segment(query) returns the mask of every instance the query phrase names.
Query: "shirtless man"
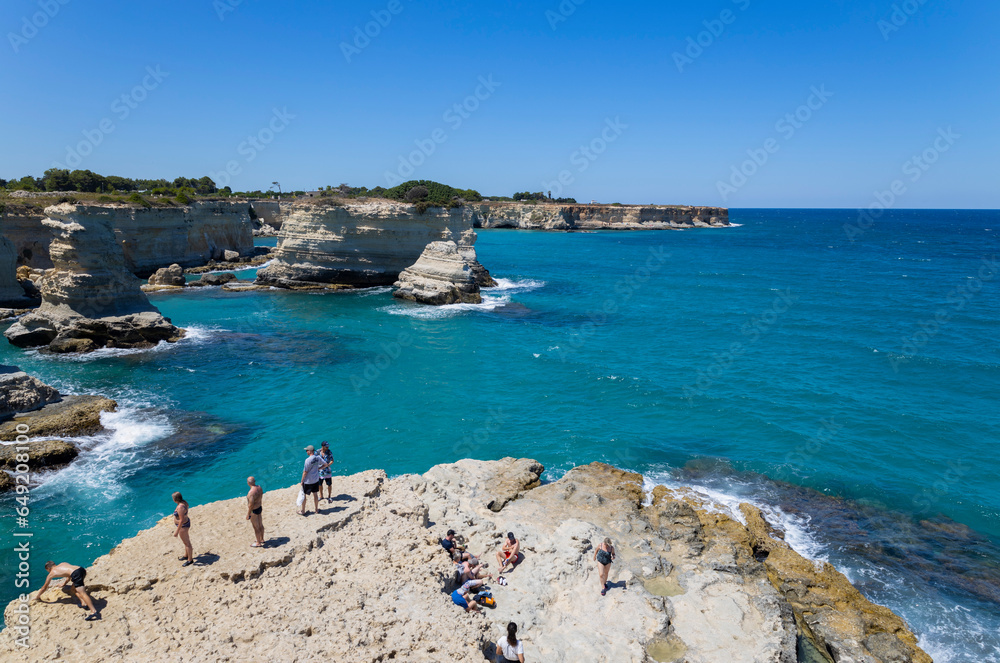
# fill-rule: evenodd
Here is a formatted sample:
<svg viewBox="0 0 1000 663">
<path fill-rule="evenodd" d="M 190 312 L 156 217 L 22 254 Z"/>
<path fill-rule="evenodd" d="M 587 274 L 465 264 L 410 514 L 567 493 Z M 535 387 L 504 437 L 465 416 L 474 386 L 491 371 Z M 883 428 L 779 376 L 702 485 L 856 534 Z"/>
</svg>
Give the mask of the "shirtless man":
<svg viewBox="0 0 1000 663">
<path fill-rule="evenodd" d="M 84 585 L 86 570 L 81 567 L 72 565 L 65 562 L 58 564 L 52 561 L 46 561 L 45 566 L 48 575 L 42 588 L 35 597 L 35 601 L 41 601 L 41 596 L 49 587 L 52 580 L 63 577 L 64 581 L 61 586 L 65 586 L 67 582 L 71 582 L 76 595 L 81 603 L 81 607 L 88 607 L 91 612 L 85 617 L 86 621 L 92 621 L 100 618 L 92 599 L 86 591 Z"/>
<path fill-rule="evenodd" d="M 255 478 L 251 475 L 247 480 L 247 484 L 250 488 L 247 494 L 248 510 L 246 518 L 250 521 L 257 541 L 250 546 L 261 548 L 265 547 L 264 538 L 264 528 L 262 520 L 262 500 L 263 492 L 262 488 L 255 483 Z"/>
<path fill-rule="evenodd" d="M 512 566 L 517 563 L 520 547 L 519 541 L 517 540 L 512 532 L 508 532 L 507 537 L 507 541 L 503 544 L 502 548 L 497 554 L 497 561 L 500 568 L 498 573 L 503 574 L 508 564 Z"/>
</svg>

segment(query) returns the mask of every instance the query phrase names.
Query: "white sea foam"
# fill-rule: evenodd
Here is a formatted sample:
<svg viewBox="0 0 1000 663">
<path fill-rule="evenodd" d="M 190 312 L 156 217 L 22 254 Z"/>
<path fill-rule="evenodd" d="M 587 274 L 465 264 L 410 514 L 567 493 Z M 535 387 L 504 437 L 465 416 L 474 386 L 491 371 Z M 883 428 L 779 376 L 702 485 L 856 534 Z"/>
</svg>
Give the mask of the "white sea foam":
<svg viewBox="0 0 1000 663">
<path fill-rule="evenodd" d="M 496 279 L 498 286 L 491 288 L 485 288 L 480 292 L 484 300 L 479 304 L 471 304 L 465 303 L 437 306 L 418 305 L 406 303 L 399 303 L 383 307 L 379 309 L 393 315 L 402 315 L 422 319 L 439 319 L 452 317 L 460 314 L 472 312 L 491 312 L 511 302 L 511 295 L 535 290 L 544 286 L 544 281 L 529 279 L 516 280 L 506 279 Z"/>
<path fill-rule="evenodd" d="M 385 294 L 386 293 L 392 292 L 393 288 L 390 286 L 379 286 L 367 288 L 359 289 L 354 292 L 361 297 L 367 297 Z"/>
<path fill-rule="evenodd" d="M 739 508 L 739 503 L 748 503 L 760 509 L 771 525 L 784 534 L 784 539 L 793 549 L 804 557 L 815 562 L 826 562 L 828 558 L 823 547 L 809 532 L 810 520 L 807 516 L 789 514 L 777 507 L 753 498 L 733 493 L 724 492 L 714 488 L 690 482 L 679 483 L 670 473 L 656 473 L 644 474 L 644 490 L 647 494 L 647 504 L 651 499 L 651 491 L 659 484 L 671 489 L 687 488 L 694 493 L 708 511 L 726 514 L 741 523 L 746 524 L 745 518 Z"/>
<path fill-rule="evenodd" d="M 101 421 L 106 430 L 96 435 L 69 439 L 81 449 L 80 455 L 70 465 L 46 476 L 41 490 L 59 490 L 60 486 L 83 485 L 98 491 L 108 499 L 116 498 L 124 490 L 120 480 L 133 474 L 144 466 L 144 447 L 173 433 L 174 429 L 165 415 L 136 407 L 124 406 L 115 412 L 101 413 Z"/>
</svg>

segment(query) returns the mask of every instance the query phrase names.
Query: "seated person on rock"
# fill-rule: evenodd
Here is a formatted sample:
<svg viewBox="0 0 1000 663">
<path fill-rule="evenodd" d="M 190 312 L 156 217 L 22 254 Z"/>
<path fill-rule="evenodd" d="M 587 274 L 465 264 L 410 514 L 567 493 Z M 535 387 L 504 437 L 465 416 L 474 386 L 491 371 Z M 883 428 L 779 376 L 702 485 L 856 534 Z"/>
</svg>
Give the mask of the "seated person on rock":
<svg viewBox="0 0 1000 663">
<path fill-rule="evenodd" d="M 520 550 L 520 544 L 512 532 L 508 532 L 507 539 L 500 550 L 497 554 L 497 560 L 499 567 L 499 573 L 503 573 L 508 565 L 512 567 L 517 564 Z"/>
<path fill-rule="evenodd" d="M 478 579 L 474 579 L 465 582 L 461 587 L 452 592 L 452 599 L 455 604 L 465 609 L 466 612 L 470 612 L 479 611 L 479 606 L 472 598 L 472 589 L 480 587 L 484 584 L 484 580 Z"/>
<path fill-rule="evenodd" d="M 463 552 L 456 551 L 451 555 L 457 571 L 461 576 L 463 582 L 473 579 L 478 579 L 483 577 L 488 567 L 488 563 L 483 563 L 474 555 L 468 552 Z"/>
<path fill-rule="evenodd" d="M 456 551 L 464 551 L 464 547 L 456 539 L 456 534 L 454 530 L 450 529 L 447 532 L 446 537 L 440 541 L 443 548 L 450 554 L 452 554 Z"/>
</svg>

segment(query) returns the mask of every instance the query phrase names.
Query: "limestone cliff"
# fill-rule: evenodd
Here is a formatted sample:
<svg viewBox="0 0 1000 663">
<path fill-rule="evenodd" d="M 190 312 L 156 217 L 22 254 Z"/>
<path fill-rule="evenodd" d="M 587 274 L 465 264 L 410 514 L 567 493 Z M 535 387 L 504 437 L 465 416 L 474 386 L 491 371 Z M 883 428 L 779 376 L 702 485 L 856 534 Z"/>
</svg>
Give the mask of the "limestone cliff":
<svg viewBox="0 0 1000 663">
<path fill-rule="evenodd" d="M 13 245 L 4 236 L 0 235 L 0 308 L 6 307 L 11 308 L 21 308 L 26 307 L 28 302 L 24 291 L 17 278 L 16 254 Z"/>
<path fill-rule="evenodd" d="M 308 283 L 366 286 L 392 285 L 403 270 L 415 263 L 429 243 L 436 241 L 458 241 L 464 231 L 471 230 L 472 222 L 462 209 L 429 208 L 422 214 L 412 205 L 387 201 L 373 201 L 360 203 L 299 202 L 291 205 L 285 217 L 272 264 L 258 274 L 258 282 L 269 285 L 286 286 Z"/>
<path fill-rule="evenodd" d="M 470 230 L 463 233 L 458 243 L 451 241 L 430 242 L 416 262 L 404 270 L 395 284 L 394 297 L 426 304 L 441 305 L 460 303 L 482 303 L 480 288 L 495 285 L 494 281 L 487 270 L 478 261 L 475 250 L 476 233 Z"/>
<path fill-rule="evenodd" d="M 729 226 L 728 209 L 711 207 L 617 205 L 542 204 L 493 203 L 470 204 L 467 210 L 475 226 L 483 228 L 506 228 L 552 230 L 621 230 L 674 229 Z"/>
<path fill-rule="evenodd" d="M 195 507 L 190 511 L 196 566 L 181 568 L 170 516 L 94 561 L 86 582 L 104 616 L 101 621 L 87 622 L 71 597 L 52 592 L 47 603 L 31 603 L 28 649 L 16 645 L 18 600 L 7 606 L 0 653 L 5 661 L 175 660 L 204 661 L 221 660 L 479 662 L 514 620 L 528 660 L 556 663 L 682 661 L 705 663 L 795 663 L 801 598 L 829 578 L 802 563 L 794 580 L 776 587 L 759 549 L 764 535 L 721 513 L 706 510 L 660 487 L 649 504 L 639 476 L 598 463 L 576 468 L 554 483 L 541 484 L 542 466 L 533 460 L 508 458 L 492 462 L 466 460 L 389 480 L 380 470 L 334 479 L 334 501 L 307 518 L 295 514 L 297 486 L 264 494 L 265 549 L 254 549 L 243 497 Z M 931 663 L 896 615 L 858 630 L 851 626 L 870 603 L 849 591 L 830 593 L 820 608 L 843 619 L 824 632 L 824 656 L 836 663 Z M 519 538 L 522 554 L 506 585 L 488 582 L 497 604 L 482 615 L 467 614 L 449 600 L 456 572 L 438 542 L 448 528 L 456 529 L 471 551 L 496 570 L 495 553 L 508 530 Z M 594 548 L 608 536 L 616 548 L 607 596 L 601 596 Z"/>
<path fill-rule="evenodd" d="M 22 347 L 48 345 L 50 350 L 61 352 L 89 351 L 103 347 L 139 348 L 151 346 L 162 340 L 177 341 L 184 333 L 162 316 L 141 291 L 139 281 L 128 269 L 112 228 L 110 214 L 97 214 L 69 203 L 48 207 L 43 224 L 53 231 L 54 239 L 50 247 L 54 267 L 37 281 L 43 300 L 40 308 L 22 318 L 6 331 L 5 335 L 12 344 Z"/>
<path fill-rule="evenodd" d="M 76 217 L 89 216 L 103 219 L 111 225 L 124 255 L 127 268 L 140 277 L 146 277 L 162 267 L 175 263 L 188 267 L 203 265 L 209 260 L 222 258 L 226 250 L 235 251 L 243 255 L 251 255 L 253 251 L 253 237 L 249 203 L 245 201 L 196 201 L 187 206 L 147 208 L 110 203 L 76 205 Z M 20 207 L 8 211 L 3 231 L 14 244 L 18 257 L 18 264 L 46 270 L 53 266 L 49 245 L 53 239 L 51 229 L 43 224 L 44 215 L 29 208 Z"/>
</svg>

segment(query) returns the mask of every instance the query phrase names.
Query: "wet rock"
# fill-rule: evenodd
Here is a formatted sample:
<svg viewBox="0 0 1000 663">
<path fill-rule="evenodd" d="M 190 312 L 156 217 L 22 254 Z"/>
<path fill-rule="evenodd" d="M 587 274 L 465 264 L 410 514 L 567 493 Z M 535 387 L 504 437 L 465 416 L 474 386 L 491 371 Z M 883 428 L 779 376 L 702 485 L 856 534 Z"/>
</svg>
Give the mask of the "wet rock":
<svg viewBox="0 0 1000 663">
<path fill-rule="evenodd" d="M 17 427 L 25 424 L 28 428 L 28 436 L 34 438 L 68 438 L 92 435 L 104 429 L 100 418 L 101 412 L 114 412 L 117 408 L 117 403 L 113 400 L 98 396 L 77 395 L 63 397 L 59 402 L 46 405 L 40 409 L 15 415 L 12 419 L 0 423 L 0 441 L 14 441 L 19 434 Z"/>
<path fill-rule="evenodd" d="M 183 287 L 187 283 L 184 275 L 184 271 L 181 265 L 175 263 L 167 267 L 158 269 L 154 274 L 149 277 L 148 281 L 150 285 Z"/>
<path fill-rule="evenodd" d="M 26 463 L 32 471 L 44 468 L 49 469 L 65 465 L 69 463 L 79 455 L 77 447 L 72 443 L 60 440 L 46 440 L 44 441 L 35 441 L 19 444 L 0 444 L 0 468 L 12 470 L 20 463 L 16 457 L 20 454 L 26 454 L 29 459 Z M 18 448 L 26 450 L 19 452 Z"/>
<path fill-rule="evenodd" d="M 238 280 L 235 274 L 228 272 L 224 272 L 222 273 L 216 273 L 206 274 L 200 278 L 200 282 L 205 285 L 212 286 L 219 286 Z"/>
<path fill-rule="evenodd" d="M 14 414 L 38 409 L 48 404 L 59 401 L 61 396 L 57 390 L 12 366 L 6 366 L 0 365 L 0 419 Z"/>
</svg>

